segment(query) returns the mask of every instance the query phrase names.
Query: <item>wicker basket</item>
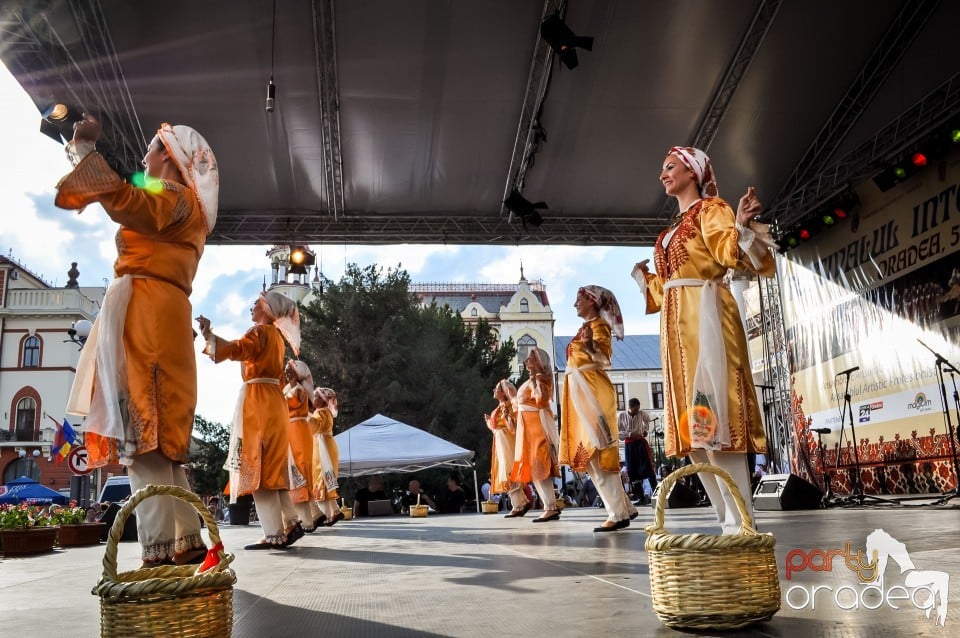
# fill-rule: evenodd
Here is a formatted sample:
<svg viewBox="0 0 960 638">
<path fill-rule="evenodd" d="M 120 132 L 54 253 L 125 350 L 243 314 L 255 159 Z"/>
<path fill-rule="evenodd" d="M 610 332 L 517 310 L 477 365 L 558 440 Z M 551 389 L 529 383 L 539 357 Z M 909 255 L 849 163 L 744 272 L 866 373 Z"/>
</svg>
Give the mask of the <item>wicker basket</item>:
<svg viewBox="0 0 960 638">
<path fill-rule="evenodd" d="M 482 514 L 496 514 L 499 510 L 499 503 L 492 501 L 482 501 L 481 504 Z"/>
<path fill-rule="evenodd" d="M 648 537 L 645 544 L 649 557 L 649 570 L 654 612 L 666 626 L 677 628 L 706 629 L 735 629 L 769 619 L 780 609 L 781 595 L 774 548 L 776 539 L 770 534 L 757 534 L 737 486 L 725 471 L 707 464 L 694 464 L 682 468 L 670 474 L 662 483 L 655 506 L 654 523 L 646 527 Z M 673 535 L 664 529 L 664 510 L 670 489 L 677 480 L 698 472 L 708 472 L 718 475 L 727 485 L 734 497 L 743 520 L 737 534 L 720 536 L 700 534 Z"/>
<path fill-rule="evenodd" d="M 418 493 L 417 498 L 417 503 L 410 506 L 410 517 L 428 517 L 428 505 L 420 505 L 420 496 Z"/>
<path fill-rule="evenodd" d="M 206 524 L 211 545 L 216 546 L 221 542 L 217 525 L 213 517 L 197 496 L 180 487 L 148 485 L 134 494 L 118 513 L 108 536 L 101 579 L 91 592 L 101 600 L 101 637 L 126 638 L 131 636 L 192 638 L 209 637 L 230 637 L 232 630 L 233 585 L 237 578 L 229 566 L 235 556 L 219 550 L 220 563 L 200 574 L 198 565 L 164 566 L 117 573 L 117 548 L 126 520 L 140 502 L 154 496 L 172 496 L 191 504 L 200 514 Z"/>
</svg>

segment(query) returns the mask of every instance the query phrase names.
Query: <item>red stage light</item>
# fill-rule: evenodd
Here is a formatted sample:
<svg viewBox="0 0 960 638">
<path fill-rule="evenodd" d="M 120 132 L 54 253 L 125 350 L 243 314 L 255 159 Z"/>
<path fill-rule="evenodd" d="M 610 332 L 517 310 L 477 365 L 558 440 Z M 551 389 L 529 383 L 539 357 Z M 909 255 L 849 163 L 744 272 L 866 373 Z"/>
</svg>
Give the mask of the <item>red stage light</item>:
<svg viewBox="0 0 960 638">
<path fill-rule="evenodd" d="M 839 208 L 835 208 L 833 212 L 836 218 L 841 219 L 846 219 L 848 214 L 846 210 Z"/>
<path fill-rule="evenodd" d="M 921 152 L 917 152 L 912 155 L 911 160 L 912 164 L 917 167 L 923 167 L 927 165 L 928 161 L 927 156 Z"/>
<path fill-rule="evenodd" d="M 804 228 L 799 231 L 799 238 L 805 241 L 810 239 L 812 235 L 811 235 L 810 231 Z"/>
</svg>

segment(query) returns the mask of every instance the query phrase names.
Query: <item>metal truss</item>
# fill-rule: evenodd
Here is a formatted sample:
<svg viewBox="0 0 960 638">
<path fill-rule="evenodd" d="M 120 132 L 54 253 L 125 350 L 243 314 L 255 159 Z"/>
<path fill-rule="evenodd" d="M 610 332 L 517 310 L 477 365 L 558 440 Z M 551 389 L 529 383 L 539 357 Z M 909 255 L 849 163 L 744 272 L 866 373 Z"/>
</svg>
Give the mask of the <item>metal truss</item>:
<svg viewBox="0 0 960 638">
<path fill-rule="evenodd" d="M 49 99 L 67 103 L 88 112 L 99 114 L 104 125 L 99 148 L 110 164 L 120 173 L 132 173 L 138 170 L 146 142 L 98 0 L 62 0 L 69 8 L 74 19 L 83 49 L 84 67 L 80 65 L 46 17 L 51 11 L 52 2 L 21 2 L 6 15 L 2 28 L 5 34 L 12 34 L 12 55 L 5 51 L 5 61 L 24 87 L 34 87 L 33 95 L 49 94 Z"/>
<path fill-rule="evenodd" d="M 783 0 L 759 0 L 751 22 L 725 72 L 721 82 L 693 137 L 691 145 L 702 150 L 707 151 L 712 143 L 733 98 L 747 72 L 772 24 Z M 675 204 L 672 198 L 666 197 L 661 208 L 661 219 L 668 220 L 675 212 Z"/>
<path fill-rule="evenodd" d="M 792 458 L 795 448 L 793 438 L 792 382 L 790 376 L 787 343 L 781 305 L 781 297 L 779 284 L 780 268 L 777 277 L 759 277 L 761 308 L 762 338 L 764 357 L 764 384 L 772 389 L 761 391 L 766 420 L 768 443 L 768 451 L 773 457 L 767 461 L 779 464 L 777 471 L 789 472 L 789 466 L 783 462 Z"/>
<path fill-rule="evenodd" d="M 325 198 L 330 216 L 336 221 L 344 211 L 343 169 L 339 111 L 340 106 L 337 67 L 334 0 L 312 0 L 315 62 L 321 112 L 321 124 L 324 164 L 324 176 Z"/>
<path fill-rule="evenodd" d="M 791 174 L 773 199 L 774 207 L 780 208 L 784 202 L 793 200 L 794 194 L 808 182 L 816 177 L 847 135 L 893 71 L 905 52 L 921 31 L 927 21 L 939 4 L 940 0 L 918 0 L 913 2 L 905 2 L 857 76 Z"/>
<path fill-rule="evenodd" d="M 893 160 L 896 155 L 960 114 L 960 74 L 958 72 L 860 146 L 830 165 L 821 168 L 815 176 L 774 204 L 764 215 L 775 221 L 780 229 L 786 229 L 798 222 L 839 191 L 845 189 L 852 183 L 874 176 L 883 162 Z"/>
<path fill-rule="evenodd" d="M 213 244 L 286 244 L 292 236 L 305 243 L 395 244 L 404 243 L 427 244 L 489 244 L 514 245 L 518 243 L 650 246 L 662 229 L 662 221 L 654 218 L 550 217 L 538 228 L 525 229 L 500 217 L 485 215 L 444 216 L 439 214 L 419 215 L 342 215 L 336 220 L 313 211 L 221 211 L 214 229 L 207 242 Z"/>
<path fill-rule="evenodd" d="M 532 154 L 540 142 L 536 119 L 542 106 L 549 84 L 554 55 L 552 49 L 541 37 L 538 24 L 533 56 L 528 77 L 528 81 L 520 116 L 502 201 L 506 199 L 513 190 L 522 191 L 526 174 Z M 545 0 L 541 17 L 541 22 L 549 15 L 554 4 L 553 0 Z M 508 216 L 505 206 L 501 205 L 500 216 Z M 557 10 L 562 13 L 567 3 L 563 0 Z"/>
</svg>

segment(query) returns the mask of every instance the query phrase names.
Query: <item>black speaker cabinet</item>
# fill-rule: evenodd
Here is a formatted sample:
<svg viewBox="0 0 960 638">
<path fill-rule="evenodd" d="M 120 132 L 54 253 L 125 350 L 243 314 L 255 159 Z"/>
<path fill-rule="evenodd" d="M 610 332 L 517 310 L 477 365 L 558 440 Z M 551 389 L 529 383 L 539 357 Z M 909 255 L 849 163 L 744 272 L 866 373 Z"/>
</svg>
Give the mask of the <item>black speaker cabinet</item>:
<svg viewBox="0 0 960 638">
<path fill-rule="evenodd" d="M 762 476 L 752 498 L 755 510 L 791 510 L 816 509 L 820 507 L 823 494 L 818 487 L 793 474 L 772 474 Z"/>
<path fill-rule="evenodd" d="M 698 494 L 693 490 L 680 482 L 675 482 L 667 496 L 666 505 L 667 508 L 683 508 L 696 507 L 699 502 Z M 661 482 L 651 498 L 655 501 L 658 493 L 662 486 Z"/>
</svg>

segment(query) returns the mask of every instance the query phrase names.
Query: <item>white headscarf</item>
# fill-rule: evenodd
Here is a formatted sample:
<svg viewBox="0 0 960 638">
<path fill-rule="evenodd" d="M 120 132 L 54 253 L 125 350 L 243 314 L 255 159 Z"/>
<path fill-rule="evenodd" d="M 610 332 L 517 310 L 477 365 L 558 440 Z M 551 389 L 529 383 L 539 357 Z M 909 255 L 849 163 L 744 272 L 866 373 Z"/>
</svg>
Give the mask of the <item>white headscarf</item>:
<svg viewBox="0 0 960 638">
<path fill-rule="evenodd" d="M 702 150 L 692 147 L 684 147 L 674 146 L 668 151 L 668 155 L 672 154 L 678 157 L 687 168 L 693 171 L 696 177 L 700 195 L 703 198 L 719 196 L 717 183 L 709 157 Z"/>
<path fill-rule="evenodd" d="M 314 383 L 311 372 L 305 362 L 301 360 L 290 360 L 287 364 L 287 368 L 291 369 L 299 382 L 307 392 L 309 400 L 313 401 Z"/>
<path fill-rule="evenodd" d="M 324 403 L 334 418 L 338 416 L 338 400 L 336 392 L 333 389 L 325 387 L 316 388 L 314 395 L 314 402 L 318 410 Z"/>
<path fill-rule="evenodd" d="M 220 180 L 217 161 L 211 148 L 204 138 L 194 129 L 188 126 L 163 123 L 156 133 L 169 154 L 173 159 L 188 187 L 197 195 L 205 221 L 208 236 L 216 223 Z"/>
<path fill-rule="evenodd" d="M 610 326 L 613 336 L 620 340 L 624 339 L 624 327 L 620 308 L 617 300 L 614 294 L 610 290 L 598 285 L 588 285 L 580 288 L 579 291 L 581 291 L 595 303 L 602 319 Z"/>
<path fill-rule="evenodd" d="M 289 344 L 295 355 L 299 356 L 301 339 L 299 313 L 295 302 L 277 291 L 267 291 L 260 294 L 265 300 L 271 321 L 280 331 Z"/>
</svg>

